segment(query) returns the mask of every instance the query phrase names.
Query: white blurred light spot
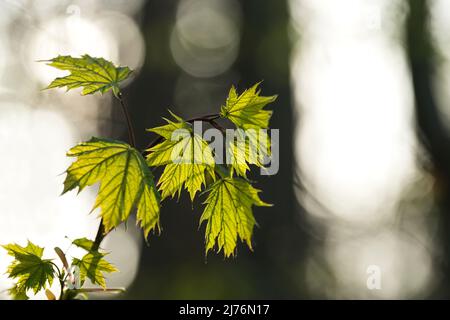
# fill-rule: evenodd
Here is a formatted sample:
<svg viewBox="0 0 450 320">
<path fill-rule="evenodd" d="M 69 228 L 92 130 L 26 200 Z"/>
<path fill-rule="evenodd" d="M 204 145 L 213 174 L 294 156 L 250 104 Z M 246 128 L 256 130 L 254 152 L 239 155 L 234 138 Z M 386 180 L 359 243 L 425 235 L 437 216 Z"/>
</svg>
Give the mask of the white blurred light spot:
<svg viewBox="0 0 450 320">
<path fill-rule="evenodd" d="M 296 156 L 300 166 L 301 178 L 312 198 L 299 191 L 299 196 L 307 199 L 303 203 L 311 214 L 323 218 L 312 220 L 324 227 L 324 250 L 314 254 L 326 258 L 318 261 L 311 257 L 307 267 L 307 280 L 313 291 L 331 298 L 396 298 L 425 295 L 429 285 L 432 271 L 430 256 L 424 248 L 404 237 L 400 231 L 388 229 L 397 216 L 399 203 L 405 188 L 418 172 L 415 159 L 417 146 L 413 126 L 413 97 L 408 68 L 401 44 L 391 38 L 402 26 L 401 21 L 390 22 L 386 17 L 395 9 L 400 16 L 401 1 L 344 0 L 340 1 L 291 0 L 290 5 L 293 26 L 302 36 L 294 51 L 291 68 L 296 106 L 300 113 L 301 124 L 296 133 Z M 379 266 L 381 279 L 380 290 L 368 290 L 367 285 L 367 268 L 372 265 Z M 424 225 L 415 225 L 416 235 L 424 235 Z"/>
<path fill-rule="evenodd" d="M 344 298 L 403 298 L 425 296 L 426 292 L 422 291 L 429 281 L 433 273 L 431 258 L 429 254 L 424 248 L 408 238 L 403 237 L 395 232 L 387 232 L 374 236 L 356 240 L 352 238 L 335 243 L 329 242 L 326 251 L 326 256 L 333 268 L 339 287 L 335 297 Z M 367 273 L 368 267 L 376 265 L 379 269 L 380 283 L 380 290 L 371 290 L 367 285 L 369 274 Z"/>
<path fill-rule="evenodd" d="M 305 179 L 312 193 L 337 215 L 345 219 L 365 221 L 381 218 L 380 214 L 389 214 L 391 207 L 415 170 L 414 135 L 411 129 L 412 113 L 411 89 L 408 84 L 407 68 L 400 46 L 395 46 L 383 36 L 368 29 L 364 38 L 360 37 L 360 27 L 366 23 L 361 18 L 366 7 L 360 5 L 359 10 L 339 3 L 340 11 L 329 12 L 328 6 L 321 7 L 314 1 L 317 17 L 310 34 L 306 33 L 301 55 L 295 57 L 293 63 L 293 74 L 297 77 L 294 82 L 296 99 L 301 108 L 302 124 L 298 133 L 297 153 Z M 310 5 L 312 1 L 302 1 Z"/>
<path fill-rule="evenodd" d="M 56 113 L 40 109 L 33 109 L 27 106 L 13 103 L 2 105 L 2 115 L 0 119 L 0 146 L 3 151 L 0 160 L 0 174 L 2 181 L 0 188 L 0 210 L 2 217 L 2 224 L 0 224 L 0 244 L 16 242 L 24 246 L 28 238 L 38 245 L 46 248 L 44 258 L 54 258 L 59 262 L 53 250 L 56 245 L 66 250 L 70 242 L 66 238 L 73 239 L 84 237 L 92 238 L 95 234 L 99 221 L 96 212 L 89 214 L 94 202 L 94 192 L 85 191 L 79 194 L 73 191 L 60 197 L 64 178 L 62 174 L 72 160 L 65 157 L 66 150 L 74 144 L 71 129 L 65 119 Z M 108 276 L 111 286 L 127 287 L 136 275 L 139 256 L 139 245 L 131 234 L 119 229 L 109 235 L 103 247 L 111 253 L 108 257 L 122 272 Z M 3 249 L 0 253 L 0 270 L 5 270 L 11 260 Z M 6 279 L 6 274 L 0 273 L 0 291 L 12 285 L 11 281 Z M 81 258 L 84 252 L 72 246 L 69 256 Z M 58 292 L 58 284 L 52 286 L 54 292 Z M 46 298 L 42 293 L 35 298 Z"/>
<path fill-rule="evenodd" d="M 49 83 L 56 77 L 67 74 L 67 72 L 48 67 L 45 63 L 39 63 L 36 61 L 50 59 L 60 55 L 80 56 L 84 54 L 89 54 L 95 57 L 101 57 L 116 62 L 118 57 L 117 46 L 115 38 L 106 30 L 99 27 L 95 22 L 86 19 L 74 12 L 76 14 L 54 18 L 43 24 L 34 34 L 32 31 L 23 43 L 23 61 L 27 67 L 37 79 L 41 83 L 45 85 Z"/>
<path fill-rule="evenodd" d="M 10 54 L 7 49 L 7 46 L 3 45 L 1 46 L 0 47 L 0 83 L 6 80 L 4 74 L 4 70 L 10 60 Z M 7 42 L 7 40 L 0 32 L 0 43 L 4 43 L 3 44 Z"/>
<path fill-rule="evenodd" d="M 96 21 L 96 25 L 102 30 L 108 30 L 109 33 L 113 34 L 117 45 L 118 62 L 121 65 L 125 65 L 136 71 L 138 69 L 143 65 L 145 56 L 145 43 L 141 32 L 138 26 L 134 20 L 126 15 L 116 12 L 104 12 Z M 153 48 L 153 50 L 157 50 L 157 48 Z M 131 74 L 134 75 L 135 71 Z"/>
<path fill-rule="evenodd" d="M 139 231 L 136 237 L 132 237 L 129 232 L 120 228 L 115 230 L 107 237 L 102 245 L 103 249 L 110 253 L 106 258 L 119 269 L 119 272 L 107 275 L 107 283 L 109 287 L 128 287 L 134 279 L 137 273 L 139 262 L 142 232 Z"/>
<path fill-rule="evenodd" d="M 240 33 L 239 27 L 240 23 L 240 16 L 239 5 L 236 1 L 210 0 L 182 0 L 178 6 L 176 22 L 175 26 L 171 35 L 170 44 L 172 55 L 178 65 L 185 71 L 193 76 L 202 77 L 212 77 L 220 74 L 228 70 L 237 57 L 239 47 Z"/>
<path fill-rule="evenodd" d="M 62 189 L 63 173 L 70 160 L 64 156 L 66 151 L 73 143 L 72 131 L 64 118 L 55 113 L 30 107 L 15 103 L 4 103 L 1 110 L 3 114 L 0 118 L 0 146 L 3 151 L 0 160 L 0 174 L 2 181 L 0 188 L 0 210 L 2 217 L 2 222 L 0 226 L 0 244 L 15 242 L 25 245 L 28 238 L 40 246 L 47 246 L 46 255 L 54 256 L 52 248 L 59 245 L 65 245 L 65 236 L 72 237 L 81 234 L 88 235 L 93 233 L 97 223 L 95 216 L 86 214 L 90 211 L 93 199 L 91 194 L 86 193 L 81 197 L 76 198 L 74 194 L 60 196 Z M 5 270 L 10 258 L 6 259 L 6 254 L 3 249 L 0 253 L 0 270 Z M 1 272 L 0 290 L 4 288 L 6 275 Z"/>
<path fill-rule="evenodd" d="M 82 237 L 93 238 L 97 231 L 99 220 L 96 212 L 89 214 L 95 199 L 95 187 L 90 188 L 77 195 L 76 190 L 60 196 L 65 170 L 74 159 L 65 156 L 67 150 L 88 135 L 96 135 L 98 121 L 109 121 L 109 104 L 106 96 L 99 104 L 99 96 L 80 97 L 78 92 L 71 92 L 62 96 L 56 91 L 39 92 L 38 88 L 43 87 L 56 77 L 68 74 L 37 62 L 60 55 L 79 56 L 86 53 L 95 56 L 101 56 L 118 64 L 127 65 L 134 69 L 139 68 L 143 63 L 145 51 L 142 35 L 134 20 L 120 12 L 105 11 L 103 1 L 31 3 L 14 0 L 0 4 L 0 39 L 6 38 L 13 22 L 23 27 L 23 39 L 18 40 L 20 51 L 14 56 L 10 51 L 14 42 L 3 41 L 0 50 L 0 70 L 6 63 L 14 73 L 7 79 L 10 89 L 7 93 L 13 97 L 18 96 L 25 101 L 33 101 L 33 107 L 6 100 L 0 101 L 0 146 L 3 151 L 0 160 L 0 174 L 2 181 L 0 188 L 0 212 L 3 220 L 0 226 L 0 244 L 15 242 L 25 246 L 27 238 L 40 246 L 47 247 L 43 256 L 59 262 L 52 248 L 58 246 L 65 250 L 70 246 L 70 240 Z M 135 238 L 136 230 L 129 230 L 126 234 L 122 231 L 112 232 L 104 244 L 113 253 L 108 256 L 121 269 L 121 273 L 108 277 L 113 286 L 127 287 L 135 276 L 139 257 L 139 243 Z M 11 259 L 4 251 L 0 253 L 0 297 L 6 297 L 3 290 L 13 285 L 4 273 Z M 143 0 L 132 1 L 115 0 L 108 7 L 132 14 L 142 6 Z M 81 258 L 85 252 L 72 246 L 67 256 Z M 55 280 L 52 289 L 55 294 L 59 293 L 59 282 Z M 34 81 L 39 86 L 25 86 Z M 45 299 L 43 292 L 35 297 Z M 24 69 L 19 67 L 22 62 Z"/>
</svg>

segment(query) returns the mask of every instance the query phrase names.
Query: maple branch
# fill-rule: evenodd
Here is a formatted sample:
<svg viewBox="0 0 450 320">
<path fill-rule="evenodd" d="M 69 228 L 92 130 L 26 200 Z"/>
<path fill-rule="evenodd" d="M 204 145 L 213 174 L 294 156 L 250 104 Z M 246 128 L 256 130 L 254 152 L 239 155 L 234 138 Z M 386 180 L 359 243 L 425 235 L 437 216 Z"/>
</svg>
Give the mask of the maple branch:
<svg viewBox="0 0 450 320">
<path fill-rule="evenodd" d="M 208 122 L 213 121 L 219 118 L 220 118 L 220 114 L 216 113 L 212 114 L 209 114 L 192 118 L 184 121 L 191 123 L 195 121 L 201 121 Z"/>
<path fill-rule="evenodd" d="M 120 91 L 117 97 L 120 102 L 123 112 L 125 118 L 127 122 L 128 132 L 130 145 L 136 149 L 136 143 L 133 125 L 132 124 L 130 115 L 121 95 Z M 218 124 L 215 120 L 220 118 L 220 114 L 215 113 L 196 117 L 186 120 L 186 122 L 191 123 L 198 121 L 206 122 L 210 124 L 214 127 L 218 129 L 223 133 L 225 129 Z M 98 250 L 101 243 L 108 233 L 105 233 L 103 222 L 102 218 L 91 250 Z M 145 154 L 147 150 L 151 148 L 157 144 L 162 141 L 163 137 L 160 136 L 156 138 L 147 146 L 143 152 Z"/>
</svg>

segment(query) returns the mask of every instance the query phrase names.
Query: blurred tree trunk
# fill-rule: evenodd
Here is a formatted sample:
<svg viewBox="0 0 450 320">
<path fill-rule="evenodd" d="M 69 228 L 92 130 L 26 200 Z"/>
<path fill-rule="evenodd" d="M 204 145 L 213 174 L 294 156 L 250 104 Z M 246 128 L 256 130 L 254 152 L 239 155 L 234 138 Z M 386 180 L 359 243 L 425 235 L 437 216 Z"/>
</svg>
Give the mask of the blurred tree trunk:
<svg viewBox="0 0 450 320">
<path fill-rule="evenodd" d="M 290 64 L 291 44 L 288 37 L 289 13 L 286 1 L 276 1 L 246 0 L 241 2 L 243 9 L 243 29 L 241 51 L 236 66 L 241 76 L 240 88 L 244 88 L 258 81 L 263 80 L 262 86 L 263 92 L 268 95 L 278 94 L 278 99 L 273 105 L 274 113 L 271 123 L 271 128 L 280 129 L 280 170 L 275 176 L 254 178 L 259 181 L 264 182 L 261 187 L 264 191 L 264 196 L 271 197 L 267 200 L 274 204 L 274 210 L 268 211 L 259 215 L 258 220 L 265 230 L 257 230 L 260 235 L 255 258 L 259 259 L 264 273 L 269 274 L 274 273 L 278 276 L 271 285 L 277 289 L 272 296 L 276 298 L 306 298 L 303 269 L 308 243 L 308 237 L 305 231 L 305 213 L 296 199 L 293 188 L 295 176 L 294 144 L 295 138 L 294 133 L 295 123 L 290 80 Z M 293 286 L 293 276 L 297 282 L 297 287 Z"/>
<path fill-rule="evenodd" d="M 409 0 L 409 7 L 410 11 L 407 23 L 406 36 L 407 50 L 410 66 L 415 98 L 416 127 L 418 136 L 432 163 L 431 173 L 433 174 L 435 181 L 434 195 L 440 217 L 438 217 L 439 225 L 439 238 L 442 243 L 442 258 L 439 262 L 438 271 L 442 271 L 442 278 L 436 282 L 440 284 L 435 294 L 435 298 L 450 298 L 450 266 L 448 262 L 450 254 L 450 138 L 439 114 L 439 109 L 433 93 L 433 73 L 436 62 L 429 27 L 429 2 L 422 0 Z"/>
<path fill-rule="evenodd" d="M 289 19 L 286 1 L 240 0 L 243 13 L 240 52 L 233 69 L 239 80 L 235 85 L 241 90 L 263 79 L 262 88 L 264 95 L 279 94 L 279 99 L 272 105 L 275 109 L 271 127 L 280 129 L 280 170 L 276 176 L 252 176 L 259 182 L 255 185 L 263 191 L 263 199 L 274 204 L 273 208 L 261 210 L 256 208 L 256 218 L 260 226 L 255 231 L 255 252 L 251 253 L 240 244 L 239 256 L 233 261 L 229 262 L 210 253 L 207 265 L 204 259 L 203 239 L 204 227 L 198 230 L 198 222 L 203 206 L 195 204 L 193 212 L 190 202 L 165 201 L 161 215 L 162 223 L 165 228 L 161 237 L 150 236 L 150 246 L 143 249 L 140 267 L 137 279 L 129 291 L 129 297 L 134 298 L 298 298 L 304 297 L 302 262 L 307 244 L 306 237 L 299 225 L 303 223 L 293 190 L 293 131 L 294 125 L 290 86 L 290 46 L 287 32 Z M 178 77 L 182 72 L 173 61 L 170 51 L 170 33 L 174 23 L 177 1 L 163 1 L 149 0 L 143 10 L 141 24 L 147 47 L 146 60 L 143 69 L 126 93 L 136 125 L 138 145 L 144 147 L 150 136 L 142 134 L 144 128 L 161 124 L 161 116 L 167 116 L 166 108 L 174 104 L 173 97 Z M 176 280 L 186 293 L 173 292 Z M 222 89 L 225 95 L 233 83 L 229 83 Z M 216 292 L 207 293 L 212 282 Z M 194 290 L 187 277 L 194 279 Z"/>
</svg>

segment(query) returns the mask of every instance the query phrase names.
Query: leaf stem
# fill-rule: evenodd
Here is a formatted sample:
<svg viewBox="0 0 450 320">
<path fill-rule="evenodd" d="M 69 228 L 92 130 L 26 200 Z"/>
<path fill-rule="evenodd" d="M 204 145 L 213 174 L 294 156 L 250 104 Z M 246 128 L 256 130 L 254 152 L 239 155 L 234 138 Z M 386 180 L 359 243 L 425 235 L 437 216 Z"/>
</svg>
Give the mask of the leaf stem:
<svg viewBox="0 0 450 320">
<path fill-rule="evenodd" d="M 59 300 L 63 300 L 64 290 L 64 280 L 61 279 L 59 280 L 60 284 L 60 293 Z"/>
<path fill-rule="evenodd" d="M 55 263 L 51 261 L 50 263 L 55 267 L 57 272 L 58 278 L 60 285 L 60 291 L 59 300 L 62 300 L 64 291 L 65 284 L 64 286 L 64 281 L 61 270 L 60 269 Z"/>
<path fill-rule="evenodd" d="M 159 143 L 163 140 L 163 137 L 161 136 L 159 136 L 157 137 L 149 143 L 143 152 L 144 153 L 146 153 L 148 149 L 152 148 L 154 146 Z"/>
<path fill-rule="evenodd" d="M 201 121 L 208 122 L 213 121 L 219 118 L 220 116 L 220 114 L 215 113 L 213 114 L 209 114 L 192 118 L 185 120 L 185 121 L 190 123 L 196 121 Z"/>
<path fill-rule="evenodd" d="M 123 99 L 123 95 L 120 91 L 117 96 L 117 98 L 119 101 L 121 105 L 123 113 L 127 123 L 128 134 L 129 138 L 129 142 L 132 147 L 136 148 L 136 141 L 135 136 L 134 129 L 128 109 L 125 104 Z"/>
<path fill-rule="evenodd" d="M 219 130 L 223 133 L 225 133 L 225 128 L 223 127 L 215 121 L 213 120 L 209 121 L 209 123 L 215 128 Z"/>
</svg>

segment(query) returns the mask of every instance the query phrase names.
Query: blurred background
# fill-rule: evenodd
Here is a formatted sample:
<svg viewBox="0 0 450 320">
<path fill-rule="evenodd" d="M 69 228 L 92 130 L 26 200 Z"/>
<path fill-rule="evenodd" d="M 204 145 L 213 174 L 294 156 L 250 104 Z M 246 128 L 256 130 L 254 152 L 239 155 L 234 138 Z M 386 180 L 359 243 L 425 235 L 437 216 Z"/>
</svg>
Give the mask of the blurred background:
<svg viewBox="0 0 450 320">
<path fill-rule="evenodd" d="M 133 222 L 112 232 L 103 245 L 121 272 L 108 276 L 108 286 L 127 286 L 123 299 L 329 299 L 450 298 L 450 2 L 446 0 L 244 0 L 100 0 L 59 1 L 0 0 L 0 244 L 30 240 L 47 248 L 45 255 L 52 258 L 54 245 L 67 250 L 71 239 L 95 235 L 98 224 L 95 213 L 88 215 L 95 199 L 95 187 L 78 195 L 74 192 L 61 196 L 63 173 L 71 161 L 64 154 L 74 144 L 98 135 L 127 140 L 126 126 L 117 103 L 109 94 L 82 97 L 77 90 L 66 93 L 62 90 L 40 91 L 60 72 L 37 62 L 60 54 L 101 56 L 137 70 L 123 89 L 137 131 L 139 148 L 144 148 L 154 137 L 144 129 L 161 124 L 168 108 L 185 118 L 218 111 L 233 83 L 241 90 L 261 80 L 263 95 L 278 94 L 270 127 L 280 129 L 280 170 L 276 176 L 252 175 L 265 201 L 275 204 L 270 208 L 255 208 L 254 213 L 260 227 L 254 231 L 254 252 L 239 244 L 237 258 L 225 260 L 221 254 L 204 256 L 203 228 L 197 229 L 202 207 L 200 200 L 192 206 L 186 193 L 178 201 L 164 201 L 161 214 L 162 235 L 150 236 L 148 246 Z M 4 290 L 12 284 L 1 271 L 0 298 L 9 299 Z M 0 269 L 5 271 L 10 259 L 0 250 Z M 71 247 L 70 255 L 81 254 Z"/>
</svg>

